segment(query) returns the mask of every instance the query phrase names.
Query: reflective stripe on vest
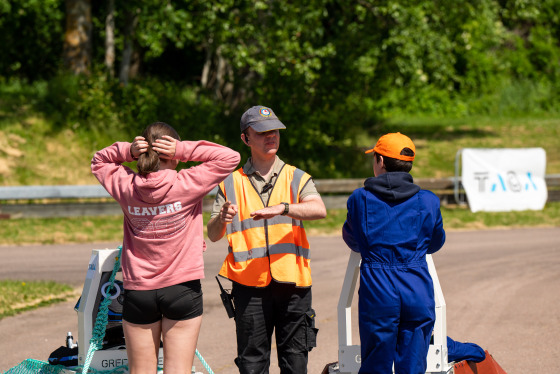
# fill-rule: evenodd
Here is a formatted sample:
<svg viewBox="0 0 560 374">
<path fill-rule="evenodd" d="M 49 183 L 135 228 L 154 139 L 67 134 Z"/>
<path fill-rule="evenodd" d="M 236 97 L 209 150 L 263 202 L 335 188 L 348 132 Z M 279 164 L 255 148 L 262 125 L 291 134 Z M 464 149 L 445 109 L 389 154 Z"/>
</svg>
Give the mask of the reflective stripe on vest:
<svg viewBox="0 0 560 374">
<path fill-rule="evenodd" d="M 302 287 L 311 286 L 311 279 L 309 265 L 310 252 L 302 221 L 279 215 L 267 220 L 254 220 L 250 216 L 250 212 L 266 207 L 260 195 L 240 168 L 225 179 L 221 186 L 227 201 L 238 206 L 238 212 L 226 229 L 229 245 L 229 253 L 222 267 L 220 274 L 232 280 L 245 285 L 261 287 L 267 285 L 272 278 L 282 282 L 290 282 Z M 311 178 L 308 174 L 290 165 L 284 165 L 275 182 L 269 200 L 269 206 L 278 204 L 283 201 L 294 203 L 299 202 L 299 194 L 302 188 Z M 236 192 L 241 195 L 241 202 Z"/>
</svg>

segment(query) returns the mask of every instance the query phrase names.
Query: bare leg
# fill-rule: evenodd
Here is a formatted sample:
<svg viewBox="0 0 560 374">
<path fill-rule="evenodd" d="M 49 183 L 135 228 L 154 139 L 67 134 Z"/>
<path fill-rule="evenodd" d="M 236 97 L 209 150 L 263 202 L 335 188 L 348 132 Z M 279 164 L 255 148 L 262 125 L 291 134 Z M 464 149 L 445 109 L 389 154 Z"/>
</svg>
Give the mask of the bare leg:
<svg viewBox="0 0 560 374">
<path fill-rule="evenodd" d="M 150 324 L 134 324 L 123 320 L 123 325 L 125 336 L 129 370 L 130 374 L 152 374 L 157 373 L 158 355 L 161 337 L 162 321 Z"/>
<path fill-rule="evenodd" d="M 191 319 L 178 321 L 163 318 L 162 326 L 164 357 L 164 368 L 163 372 L 166 374 L 181 374 L 190 373 L 192 368 L 197 342 L 202 320 L 202 316 Z"/>
</svg>

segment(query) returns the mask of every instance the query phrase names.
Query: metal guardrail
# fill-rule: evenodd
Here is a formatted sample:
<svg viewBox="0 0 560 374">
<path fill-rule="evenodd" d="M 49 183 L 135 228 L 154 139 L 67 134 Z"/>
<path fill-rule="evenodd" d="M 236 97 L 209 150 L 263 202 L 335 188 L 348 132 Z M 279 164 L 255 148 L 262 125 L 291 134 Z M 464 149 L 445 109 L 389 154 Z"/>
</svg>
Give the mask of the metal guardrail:
<svg viewBox="0 0 560 374">
<path fill-rule="evenodd" d="M 66 217 L 92 215 L 117 215 L 122 214 L 120 206 L 115 202 L 101 185 L 62 185 L 58 186 L 18 186 L 0 187 L 0 218 L 27 218 Z M 357 178 L 353 179 L 319 179 L 314 181 L 328 209 L 345 209 L 348 196 L 357 188 L 363 187 L 364 178 Z M 457 193 L 464 200 L 460 177 L 451 177 L 449 178 L 418 178 L 413 181 L 422 188 L 433 191 L 440 199 L 443 205 L 457 203 Z M 544 177 L 549 190 L 548 201 L 560 201 L 560 173 Z M 210 211 L 217 188 L 214 188 L 203 201 L 203 211 Z"/>
<path fill-rule="evenodd" d="M 0 187 L 0 200 L 34 200 L 75 199 L 112 198 L 101 185 L 60 185 L 58 186 L 20 186 Z M 364 182 L 365 178 L 358 178 L 354 179 L 323 179 L 315 180 L 316 187 L 321 194 L 349 194 L 356 189 L 362 187 Z M 433 179 L 428 178 L 424 179 L 415 179 L 415 183 L 424 189 L 435 190 L 453 190 L 455 183 L 455 178 L 451 178 Z M 217 187 L 207 195 L 215 196 Z"/>
<path fill-rule="evenodd" d="M 20 186 L 0 187 L 0 200 L 22 200 L 45 199 L 74 199 L 109 198 L 111 197 L 101 185 L 61 185 L 57 186 Z"/>
<path fill-rule="evenodd" d="M 111 197 L 100 183 L 99 185 L 69 185 L 47 186 L 20 186 L 0 187 L 0 200 L 27 200 L 50 199 L 82 199 L 105 198 L 111 198 Z M 218 188 L 215 188 L 209 195 L 215 195 Z"/>
</svg>

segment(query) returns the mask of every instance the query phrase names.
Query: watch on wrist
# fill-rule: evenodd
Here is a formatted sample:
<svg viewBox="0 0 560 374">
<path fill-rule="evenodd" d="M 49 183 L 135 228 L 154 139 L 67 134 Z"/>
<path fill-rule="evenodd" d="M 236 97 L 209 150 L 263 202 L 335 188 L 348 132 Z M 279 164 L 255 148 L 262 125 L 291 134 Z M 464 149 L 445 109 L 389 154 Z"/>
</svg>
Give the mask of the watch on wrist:
<svg viewBox="0 0 560 374">
<path fill-rule="evenodd" d="M 283 204 L 284 204 L 284 209 L 283 213 L 280 214 L 282 215 L 287 215 L 289 212 L 289 204 L 285 202 L 280 203 Z"/>
</svg>

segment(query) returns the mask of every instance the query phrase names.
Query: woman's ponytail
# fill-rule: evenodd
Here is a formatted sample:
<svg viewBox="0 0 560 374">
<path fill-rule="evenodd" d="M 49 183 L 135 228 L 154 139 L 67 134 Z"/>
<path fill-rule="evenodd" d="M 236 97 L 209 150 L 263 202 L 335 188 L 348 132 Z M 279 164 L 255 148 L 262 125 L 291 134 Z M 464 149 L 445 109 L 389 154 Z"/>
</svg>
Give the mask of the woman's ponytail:
<svg viewBox="0 0 560 374">
<path fill-rule="evenodd" d="M 142 135 L 149 144 L 147 152 L 140 154 L 137 164 L 138 173 L 144 176 L 150 173 L 159 171 L 160 167 L 160 161 L 159 154 L 152 149 L 152 145 L 157 139 L 161 139 L 165 135 L 170 136 L 180 141 L 180 138 L 176 130 L 169 125 L 163 122 L 155 122 L 147 127 L 144 131 Z"/>
</svg>

